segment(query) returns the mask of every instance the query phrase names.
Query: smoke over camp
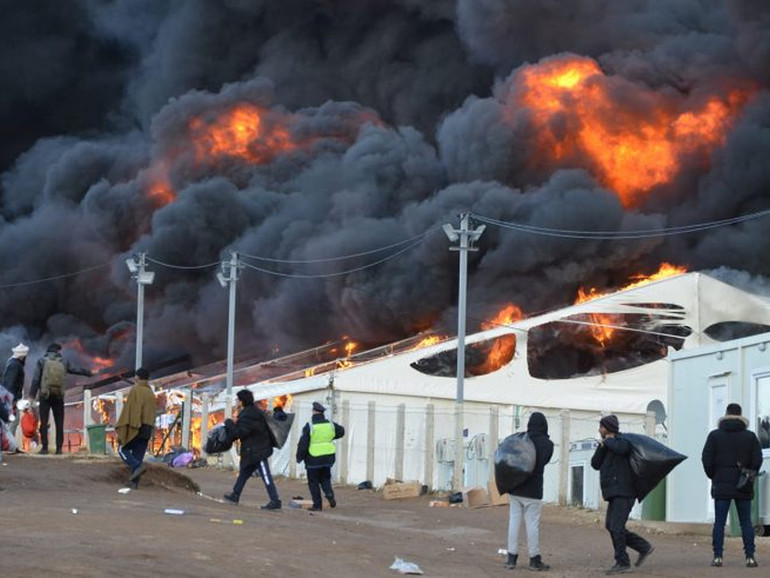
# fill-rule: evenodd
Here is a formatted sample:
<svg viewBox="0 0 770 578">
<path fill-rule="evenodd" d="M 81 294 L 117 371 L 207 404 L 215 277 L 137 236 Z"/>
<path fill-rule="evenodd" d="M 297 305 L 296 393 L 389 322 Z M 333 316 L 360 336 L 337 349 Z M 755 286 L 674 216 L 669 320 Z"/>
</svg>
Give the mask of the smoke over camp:
<svg viewBox="0 0 770 578">
<path fill-rule="evenodd" d="M 144 251 L 156 281 L 146 290 L 145 357 L 156 361 L 181 352 L 201 361 L 225 355 L 228 293 L 215 281 L 220 262 L 236 249 L 247 263 L 238 280 L 238 348 L 289 352 L 348 335 L 372 344 L 397 339 L 430 327 L 454 328 L 458 261 L 440 227 L 466 210 L 493 219 L 549 229 L 611 232 L 647 230 L 711 222 L 767 210 L 770 192 L 770 6 L 759 0 L 657 2 L 645 0 L 570 2 L 396 0 L 247 2 L 83 0 L 12 5 L 0 25 L 4 46 L 0 58 L 5 86 L 0 102 L 4 130 L 0 150 L 0 347 L 78 338 L 89 355 L 117 359 L 131 366 L 137 291 L 123 260 Z M 579 286 L 619 287 L 635 272 L 653 272 L 663 260 L 698 270 L 722 268 L 720 274 L 764 286 L 770 267 L 766 218 L 690 234 L 627 240 L 574 240 L 488 227 L 469 263 L 468 328 L 513 301 L 525 314 L 572 302 Z"/>
</svg>

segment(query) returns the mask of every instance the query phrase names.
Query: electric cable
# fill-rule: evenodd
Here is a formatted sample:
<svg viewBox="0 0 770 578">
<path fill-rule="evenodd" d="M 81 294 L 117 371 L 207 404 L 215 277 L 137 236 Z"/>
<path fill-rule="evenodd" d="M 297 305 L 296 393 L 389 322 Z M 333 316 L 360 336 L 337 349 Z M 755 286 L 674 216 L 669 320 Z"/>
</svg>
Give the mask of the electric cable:
<svg viewBox="0 0 770 578">
<path fill-rule="evenodd" d="M 111 263 L 104 263 L 104 264 L 93 266 L 77 271 L 60 275 L 45 278 L 9 284 L 0 285 L 0 289 L 25 286 L 57 280 L 75 276 L 95 270 L 111 266 Z"/>
</svg>

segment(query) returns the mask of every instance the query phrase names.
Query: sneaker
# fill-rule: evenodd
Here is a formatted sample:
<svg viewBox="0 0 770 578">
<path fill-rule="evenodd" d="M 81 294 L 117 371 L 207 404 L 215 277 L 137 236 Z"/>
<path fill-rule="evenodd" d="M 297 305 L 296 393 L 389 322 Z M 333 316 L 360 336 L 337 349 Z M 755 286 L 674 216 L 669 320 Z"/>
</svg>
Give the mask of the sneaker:
<svg viewBox="0 0 770 578">
<path fill-rule="evenodd" d="M 643 552 L 640 552 L 635 564 L 636 567 L 640 567 L 645 561 L 649 555 L 653 553 L 655 547 L 651 546 L 650 545 L 649 549 Z"/>
<path fill-rule="evenodd" d="M 48 453 L 49 453 L 47 448 L 42 448 L 39 452 L 40 455 L 48 455 Z"/>
<path fill-rule="evenodd" d="M 262 510 L 276 510 L 281 509 L 282 504 L 280 500 L 276 501 L 272 501 L 262 506 L 261 507 Z"/>
<path fill-rule="evenodd" d="M 536 556 L 532 557 L 531 556 L 529 564 L 529 569 L 535 571 L 545 571 L 550 570 L 550 566 L 542 562 L 540 554 Z"/>
<path fill-rule="evenodd" d="M 228 493 L 223 496 L 223 499 L 227 502 L 234 504 L 238 504 L 239 500 L 238 496 L 237 496 L 233 493 Z"/>
<path fill-rule="evenodd" d="M 723 561 L 722 557 L 714 557 L 711 563 L 712 568 L 713 567 L 722 567 L 723 565 Z"/>
<path fill-rule="evenodd" d="M 314 506 L 310 508 L 307 510 L 311 512 L 322 511 L 322 507 L 318 507 Z"/>
<path fill-rule="evenodd" d="M 62 455 L 63 453 L 61 449 L 57 449 L 55 452 L 55 455 Z"/>
<path fill-rule="evenodd" d="M 616 563 L 614 566 L 605 572 L 606 575 L 612 575 L 624 573 L 627 573 L 631 571 L 631 565 L 623 565 Z"/>
<path fill-rule="evenodd" d="M 141 464 L 135 469 L 129 479 L 130 482 L 137 482 L 146 471 L 148 467 L 144 464 Z"/>
<path fill-rule="evenodd" d="M 336 505 L 336 500 L 334 496 L 330 496 L 332 497 L 327 497 L 328 501 L 329 504 L 331 508 L 335 508 L 337 504 Z"/>
<path fill-rule="evenodd" d="M 753 568 L 757 567 L 758 565 L 756 561 L 753 556 L 750 556 L 746 558 L 746 567 Z"/>
<path fill-rule="evenodd" d="M 514 554 L 508 553 L 506 562 L 505 567 L 509 569 L 515 569 L 516 567 L 517 562 L 518 558 L 518 554 Z"/>
</svg>

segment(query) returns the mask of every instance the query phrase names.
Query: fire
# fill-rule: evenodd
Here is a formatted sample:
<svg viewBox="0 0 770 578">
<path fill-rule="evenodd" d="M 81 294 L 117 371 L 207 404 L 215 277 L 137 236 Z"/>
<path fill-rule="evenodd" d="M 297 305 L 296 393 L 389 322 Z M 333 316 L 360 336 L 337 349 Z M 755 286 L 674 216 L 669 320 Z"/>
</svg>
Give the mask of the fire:
<svg viewBox="0 0 770 578">
<path fill-rule="evenodd" d="M 570 166 L 580 165 L 579 159 L 588 159 L 597 178 L 617 193 L 625 206 L 633 206 L 644 193 L 659 185 L 671 182 L 676 176 L 684 158 L 699 154 L 704 158 L 724 141 L 727 132 L 750 95 L 749 90 L 735 89 L 722 96 L 715 95 L 692 110 L 680 110 L 672 98 L 634 85 L 618 77 L 606 77 L 593 59 L 574 56 L 563 56 L 521 69 L 516 80 L 520 87 L 509 106 L 510 115 L 522 106 L 530 112 L 539 144 L 539 156 L 544 154 Z"/>
<path fill-rule="evenodd" d="M 187 124 L 197 160 L 204 161 L 212 158 L 235 157 L 259 164 L 269 162 L 281 153 L 293 150 L 296 146 L 285 125 L 285 119 L 278 117 L 274 112 L 271 116 L 268 110 L 251 104 L 241 103 L 226 111 L 204 117 L 194 117 Z"/>
<path fill-rule="evenodd" d="M 286 410 L 292 405 L 293 401 L 293 397 L 290 393 L 286 395 L 278 396 L 273 399 L 272 404 L 274 408 L 280 407 Z"/>
<path fill-rule="evenodd" d="M 591 323 L 590 330 L 594 338 L 600 345 L 605 346 L 610 340 L 615 330 L 612 325 L 618 326 L 617 316 L 610 314 L 591 313 L 589 317 Z M 638 287 L 656 281 L 688 272 L 686 267 L 663 262 L 657 272 L 650 275 L 638 274 L 630 276 L 634 280 L 616 291 L 623 291 Z M 580 287 L 574 304 L 577 304 L 592 300 L 609 293 L 607 292 L 601 293 L 595 288 L 585 289 Z"/>
<path fill-rule="evenodd" d="M 107 403 L 104 399 L 97 397 L 92 400 L 92 407 L 95 412 L 99 415 L 101 424 L 106 424 L 110 423 L 110 409 L 107 405 Z"/>
<path fill-rule="evenodd" d="M 114 366 L 114 360 L 108 358 L 97 356 L 93 356 L 87 352 L 80 339 L 75 337 L 70 339 L 63 343 L 63 348 L 75 351 L 80 361 L 95 373 L 97 373 Z"/>
<path fill-rule="evenodd" d="M 506 334 L 495 339 L 489 353 L 483 363 L 470 369 L 473 374 L 478 375 L 483 375 L 497 370 L 512 360 L 514 356 L 516 344 L 516 336 L 512 334 Z"/>
<path fill-rule="evenodd" d="M 521 308 L 511 303 L 502 308 L 492 320 L 481 323 L 481 329 L 486 330 L 501 326 L 509 325 L 522 319 L 523 315 Z"/>
<path fill-rule="evenodd" d="M 441 341 L 441 337 L 437 335 L 433 335 L 426 337 L 419 341 L 412 349 L 415 350 L 421 349 L 438 343 Z"/>
</svg>

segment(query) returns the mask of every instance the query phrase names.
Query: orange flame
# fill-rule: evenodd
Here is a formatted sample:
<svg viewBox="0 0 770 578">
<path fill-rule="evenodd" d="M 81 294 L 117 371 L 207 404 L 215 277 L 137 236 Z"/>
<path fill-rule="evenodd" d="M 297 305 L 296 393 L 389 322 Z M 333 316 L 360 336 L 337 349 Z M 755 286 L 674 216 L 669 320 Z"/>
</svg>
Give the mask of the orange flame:
<svg viewBox="0 0 770 578">
<path fill-rule="evenodd" d="M 484 330 L 492 329 L 496 327 L 508 325 L 520 320 L 524 317 L 521 308 L 511 303 L 502 308 L 492 320 L 481 323 L 481 328 Z"/>
<path fill-rule="evenodd" d="M 241 103 L 227 111 L 205 117 L 194 117 L 189 121 L 188 126 L 197 160 L 203 161 L 212 157 L 236 157 L 258 164 L 269 162 L 281 153 L 293 150 L 296 146 L 284 124 L 285 120 L 274 114 L 270 117 L 267 110 L 247 103 Z"/>
<path fill-rule="evenodd" d="M 419 341 L 411 350 L 416 350 L 424 348 L 429 346 L 434 345 L 440 342 L 442 338 L 437 335 L 433 335 L 426 337 Z"/>
<path fill-rule="evenodd" d="M 618 316 L 610 314 L 590 313 L 589 317 L 591 323 L 590 330 L 595 340 L 603 347 L 609 342 L 616 329 L 610 325 L 618 325 Z M 688 272 L 686 267 L 663 262 L 657 271 L 651 275 L 637 274 L 631 276 L 632 281 L 616 291 L 624 291 L 666 278 L 679 275 Z M 600 292 L 593 287 L 586 291 L 583 287 L 580 287 L 574 304 L 578 304 L 598 298 L 611 292 Z"/>
<path fill-rule="evenodd" d="M 564 164 L 579 165 L 577 157 L 588 158 L 598 179 L 616 192 L 625 206 L 634 205 L 642 194 L 659 185 L 669 183 L 677 174 L 683 158 L 699 153 L 705 156 L 724 142 L 725 135 L 750 95 L 750 91 L 741 89 L 732 90 L 725 97 L 713 96 L 695 110 L 679 111 L 673 101 L 650 90 L 642 90 L 618 77 L 606 77 L 593 59 L 574 56 L 563 56 L 521 69 L 514 82 L 520 82 L 520 90 L 509 105 L 509 114 L 523 106 L 531 112 L 541 154 L 548 153 Z M 632 89 L 633 98 L 614 96 L 624 89 Z"/>
</svg>

